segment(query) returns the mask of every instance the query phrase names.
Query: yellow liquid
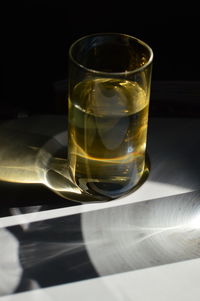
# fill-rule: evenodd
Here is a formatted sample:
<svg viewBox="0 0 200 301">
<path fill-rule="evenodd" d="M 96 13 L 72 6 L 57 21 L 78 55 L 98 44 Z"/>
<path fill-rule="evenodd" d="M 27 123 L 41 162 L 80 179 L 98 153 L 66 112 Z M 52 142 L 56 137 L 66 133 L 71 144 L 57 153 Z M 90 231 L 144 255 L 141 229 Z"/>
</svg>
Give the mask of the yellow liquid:
<svg viewBox="0 0 200 301">
<path fill-rule="evenodd" d="M 68 158 L 74 180 L 80 188 L 91 193 L 103 195 L 113 198 L 120 196 L 132 189 L 140 180 L 144 170 L 145 164 L 146 135 L 147 131 L 148 107 L 148 100 L 145 91 L 135 82 L 104 78 L 102 79 L 86 80 L 77 84 L 71 94 L 69 101 L 69 143 Z"/>
</svg>

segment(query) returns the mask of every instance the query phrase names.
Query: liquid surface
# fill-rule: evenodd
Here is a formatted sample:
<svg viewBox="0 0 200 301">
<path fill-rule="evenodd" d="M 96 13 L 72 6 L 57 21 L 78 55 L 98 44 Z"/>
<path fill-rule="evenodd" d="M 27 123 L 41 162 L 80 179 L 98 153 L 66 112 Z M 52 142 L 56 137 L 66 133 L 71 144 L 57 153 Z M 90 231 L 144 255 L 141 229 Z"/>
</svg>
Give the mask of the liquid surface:
<svg viewBox="0 0 200 301">
<path fill-rule="evenodd" d="M 142 176 L 145 164 L 146 134 L 147 130 L 148 108 L 148 102 L 145 91 L 135 82 L 115 79 L 108 79 L 104 79 L 86 80 L 81 82 L 74 87 L 69 100 L 69 152 L 68 157 L 74 179 L 82 189 L 91 193 L 105 195 L 114 198 L 126 193 L 136 185 Z"/>
</svg>

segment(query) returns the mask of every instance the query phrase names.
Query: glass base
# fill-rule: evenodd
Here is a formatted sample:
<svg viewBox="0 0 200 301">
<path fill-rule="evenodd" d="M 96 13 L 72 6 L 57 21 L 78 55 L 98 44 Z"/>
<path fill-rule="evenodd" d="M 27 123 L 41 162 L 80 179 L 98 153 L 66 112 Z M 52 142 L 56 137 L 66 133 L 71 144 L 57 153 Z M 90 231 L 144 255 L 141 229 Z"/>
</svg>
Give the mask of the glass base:
<svg viewBox="0 0 200 301">
<path fill-rule="evenodd" d="M 60 166 L 56 165 L 52 166 L 48 170 L 46 174 L 46 184 L 53 192 L 66 199 L 77 202 L 82 203 L 86 203 L 105 202 L 120 198 L 132 193 L 138 189 L 146 180 L 149 174 L 150 168 L 150 160 L 147 154 L 145 162 L 145 167 L 142 176 L 139 181 L 134 187 L 127 191 L 116 196 L 112 196 L 105 195 L 98 193 L 97 194 L 88 192 L 83 190 L 76 184 L 72 182 L 68 166 L 65 161 L 65 166 Z"/>
<path fill-rule="evenodd" d="M 72 179 L 69 166 L 68 167 L 67 155 L 66 132 L 63 132 L 54 137 L 42 148 L 38 154 L 37 163 L 39 172 L 39 176 L 44 185 L 51 189 L 55 193 L 67 200 L 73 201 L 81 203 L 88 203 L 103 202 L 110 201 L 116 199 L 121 198 L 133 192 L 139 188 L 146 180 L 149 174 L 150 168 L 150 162 L 148 154 L 146 154 L 144 171 L 138 183 L 133 187 L 129 190 L 115 196 L 109 196 L 98 193 L 92 193 L 86 189 L 81 189 Z"/>
</svg>

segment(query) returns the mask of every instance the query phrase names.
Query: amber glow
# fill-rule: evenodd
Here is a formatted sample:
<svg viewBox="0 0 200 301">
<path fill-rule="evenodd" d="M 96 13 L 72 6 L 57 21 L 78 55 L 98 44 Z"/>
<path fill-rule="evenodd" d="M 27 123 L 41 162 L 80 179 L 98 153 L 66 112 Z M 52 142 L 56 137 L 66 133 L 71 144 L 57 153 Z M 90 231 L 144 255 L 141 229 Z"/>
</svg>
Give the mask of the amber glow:
<svg viewBox="0 0 200 301">
<path fill-rule="evenodd" d="M 90 196 L 87 192 L 83 192 L 73 181 L 69 172 L 67 161 L 67 145 L 66 132 L 63 133 L 63 136 L 59 134 L 51 138 L 49 136 L 42 136 L 39 134 L 33 134 L 29 131 L 25 132 L 26 126 L 26 119 L 19 128 L 15 126 L 20 122 L 17 120 L 1 125 L 0 130 L 0 181 L 16 183 L 38 184 L 43 184 L 64 198 L 71 200 L 81 201 L 86 195 L 89 200 L 96 200 L 95 196 Z M 58 154 L 61 150 L 62 155 Z"/>
</svg>

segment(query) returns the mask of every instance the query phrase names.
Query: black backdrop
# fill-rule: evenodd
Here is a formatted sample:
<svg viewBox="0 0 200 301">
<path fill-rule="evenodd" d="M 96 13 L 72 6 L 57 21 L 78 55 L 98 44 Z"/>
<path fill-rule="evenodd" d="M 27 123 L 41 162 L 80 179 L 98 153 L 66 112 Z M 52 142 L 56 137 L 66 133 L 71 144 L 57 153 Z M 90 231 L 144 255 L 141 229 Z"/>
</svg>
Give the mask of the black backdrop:
<svg viewBox="0 0 200 301">
<path fill-rule="evenodd" d="M 7 8 L 3 11 L 1 42 L 3 52 L 1 58 L 1 64 L 3 72 L 3 87 L 1 91 L 1 104 L 5 115 L 20 111 L 24 111 L 30 113 L 55 113 L 56 94 L 55 89 L 55 84 L 67 78 L 67 55 L 70 44 L 78 38 L 84 35 L 97 32 L 119 32 L 133 35 L 145 41 L 154 49 L 153 80 L 160 80 L 164 81 L 171 80 L 196 81 L 200 80 L 199 68 L 200 64 L 199 26 L 200 20 L 198 9 L 182 3 L 180 7 L 175 8 L 173 3 L 164 2 L 153 5 L 131 1 L 116 1 L 94 2 L 83 1 L 79 2 L 70 0 L 62 3 L 58 1 L 26 0 L 22 7 L 14 7 L 8 2 Z"/>
</svg>

